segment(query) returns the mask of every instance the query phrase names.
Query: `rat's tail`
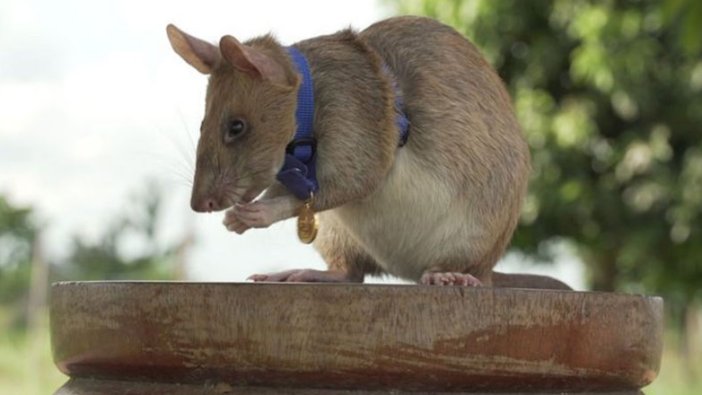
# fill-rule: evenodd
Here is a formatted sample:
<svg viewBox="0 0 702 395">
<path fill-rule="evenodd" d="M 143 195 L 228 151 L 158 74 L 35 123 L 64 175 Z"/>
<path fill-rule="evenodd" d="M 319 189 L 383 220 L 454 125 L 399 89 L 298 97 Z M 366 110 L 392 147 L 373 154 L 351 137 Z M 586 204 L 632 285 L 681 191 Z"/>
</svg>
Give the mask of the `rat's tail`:
<svg viewBox="0 0 702 395">
<path fill-rule="evenodd" d="M 525 274 L 511 274 L 497 272 L 493 272 L 492 277 L 492 283 L 493 287 L 504 288 L 519 288 L 542 289 L 571 290 L 573 289 L 561 281 L 551 277 L 539 275 Z"/>
</svg>

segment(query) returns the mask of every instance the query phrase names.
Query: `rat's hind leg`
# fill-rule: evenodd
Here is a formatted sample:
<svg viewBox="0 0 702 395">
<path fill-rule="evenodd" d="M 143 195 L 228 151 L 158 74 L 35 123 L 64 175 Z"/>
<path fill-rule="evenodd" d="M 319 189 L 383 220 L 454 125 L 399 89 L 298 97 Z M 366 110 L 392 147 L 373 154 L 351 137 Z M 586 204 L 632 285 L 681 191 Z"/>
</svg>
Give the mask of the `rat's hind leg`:
<svg viewBox="0 0 702 395">
<path fill-rule="evenodd" d="M 467 273 L 453 272 L 439 272 L 427 271 L 421 276 L 420 283 L 424 285 L 446 285 L 477 286 L 482 286 L 484 283 L 472 275 Z"/>
<path fill-rule="evenodd" d="M 323 213 L 320 222 L 320 228 L 314 245 L 327 264 L 328 270 L 297 269 L 276 273 L 251 275 L 248 279 L 258 282 L 351 282 L 362 283 L 366 274 L 378 275 L 384 272 L 375 263 L 374 259 L 367 254 L 352 238 L 341 224 L 337 223 L 332 214 Z"/>
<path fill-rule="evenodd" d="M 466 264 L 466 259 L 449 260 L 432 266 L 423 272 L 418 283 L 426 285 L 451 285 L 470 286 L 474 287 L 479 286 L 492 286 L 492 269 L 494 265 L 494 259 L 491 257 L 490 261 L 470 260 Z"/>
<path fill-rule="evenodd" d="M 502 255 L 510 238 L 512 228 L 508 228 L 495 241 L 485 243 L 485 239 L 475 239 L 483 242 L 473 242 L 471 249 L 455 252 L 452 257 L 443 259 L 426 269 L 420 278 L 419 283 L 429 285 L 489 286 L 493 286 L 493 268 Z M 481 244 L 491 246 L 485 249 L 480 248 Z"/>
</svg>

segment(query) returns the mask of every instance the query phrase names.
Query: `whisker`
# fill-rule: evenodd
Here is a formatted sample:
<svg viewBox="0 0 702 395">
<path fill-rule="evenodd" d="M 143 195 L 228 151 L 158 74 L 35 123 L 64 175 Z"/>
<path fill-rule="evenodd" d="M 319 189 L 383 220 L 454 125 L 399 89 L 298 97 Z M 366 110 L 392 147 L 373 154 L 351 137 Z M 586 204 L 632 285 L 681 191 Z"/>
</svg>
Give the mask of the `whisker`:
<svg viewBox="0 0 702 395">
<path fill-rule="evenodd" d="M 185 177 L 186 178 L 190 178 L 193 173 L 193 170 L 189 168 L 187 164 L 181 161 L 174 161 L 170 158 L 165 156 L 155 155 L 151 155 L 150 159 L 156 162 L 159 166 L 163 168 L 169 172 L 176 172 Z"/>
<path fill-rule="evenodd" d="M 181 109 L 177 107 L 176 111 L 185 131 L 188 138 L 190 142 L 192 150 L 192 152 L 196 152 L 196 146 L 193 139 L 192 135 L 188 132 L 192 128 L 189 128 L 184 115 Z"/>
<path fill-rule="evenodd" d="M 161 127 L 157 125 L 156 128 L 160 133 L 162 135 L 166 137 L 172 147 L 177 151 L 180 158 L 189 170 L 194 171 L 194 158 L 193 153 L 196 151 L 193 149 L 188 149 L 181 144 L 182 139 L 178 139 L 172 134 L 167 132 Z M 192 139 L 186 129 L 184 129 L 186 134 L 192 145 Z"/>
<path fill-rule="evenodd" d="M 181 185 L 185 184 L 185 186 L 192 187 L 193 183 L 191 178 L 186 176 L 181 173 L 176 172 L 172 171 L 173 172 L 169 172 L 171 180 L 175 183 Z"/>
<path fill-rule="evenodd" d="M 268 173 L 268 170 L 263 170 L 253 173 L 247 173 L 243 175 L 239 175 L 235 178 L 230 180 L 232 182 L 237 182 L 245 178 L 255 178 L 261 175 Z"/>
</svg>

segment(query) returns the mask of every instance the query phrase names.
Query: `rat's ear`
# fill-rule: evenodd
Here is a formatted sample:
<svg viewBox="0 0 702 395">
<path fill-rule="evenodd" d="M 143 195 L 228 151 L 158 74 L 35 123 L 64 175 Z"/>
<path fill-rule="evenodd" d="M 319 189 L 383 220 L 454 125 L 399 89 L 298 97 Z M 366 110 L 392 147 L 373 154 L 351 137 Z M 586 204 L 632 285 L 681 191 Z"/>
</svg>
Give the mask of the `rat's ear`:
<svg viewBox="0 0 702 395">
<path fill-rule="evenodd" d="M 166 28 L 168 37 L 172 47 L 185 61 L 203 74 L 209 74 L 219 58 L 220 57 L 219 50 L 216 46 L 200 39 L 196 38 L 185 33 L 170 23 Z"/>
<path fill-rule="evenodd" d="M 287 77 L 285 70 L 278 62 L 264 52 L 241 43 L 234 37 L 227 35 L 220 40 L 220 51 L 222 55 L 232 66 L 254 78 L 264 79 L 279 85 L 287 86 L 291 84 Z"/>
</svg>

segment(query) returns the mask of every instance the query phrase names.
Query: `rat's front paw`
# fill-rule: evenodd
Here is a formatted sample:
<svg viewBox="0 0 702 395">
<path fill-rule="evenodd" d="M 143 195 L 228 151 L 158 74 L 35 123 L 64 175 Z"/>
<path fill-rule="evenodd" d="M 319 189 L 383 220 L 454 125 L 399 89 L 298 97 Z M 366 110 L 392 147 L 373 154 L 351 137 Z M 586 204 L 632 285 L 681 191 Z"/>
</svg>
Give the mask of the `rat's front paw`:
<svg viewBox="0 0 702 395">
<path fill-rule="evenodd" d="M 253 228 L 266 228 L 278 220 L 274 205 L 266 201 L 259 201 L 251 203 L 235 205 L 233 209 L 237 217 L 244 223 Z"/>
<path fill-rule="evenodd" d="M 255 274 L 248 277 L 248 280 L 251 280 L 255 282 L 358 282 L 358 280 L 355 281 L 344 272 L 331 270 L 325 271 L 309 269 L 296 269 L 287 271 L 265 274 Z"/>
<path fill-rule="evenodd" d="M 278 220 L 276 214 L 275 207 L 267 202 L 260 201 L 246 204 L 238 204 L 226 211 L 223 222 L 227 229 L 240 234 L 251 228 L 266 228 Z"/>
<path fill-rule="evenodd" d="M 250 203 L 237 204 L 233 207 L 226 211 L 223 222 L 227 229 L 240 234 L 251 228 L 265 228 L 276 222 L 293 217 L 301 204 L 301 202 L 292 196 L 283 196 L 273 198 L 260 200 Z"/>
<path fill-rule="evenodd" d="M 226 210 L 225 217 L 223 223 L 227 229 L 227 230 L 232 231 L 238 234 L 243 234 L 247 230 L 251 228 L 249 225 L 242 221 L 237 217 L 236 212 L 232 209 Z"/>
</svg>

